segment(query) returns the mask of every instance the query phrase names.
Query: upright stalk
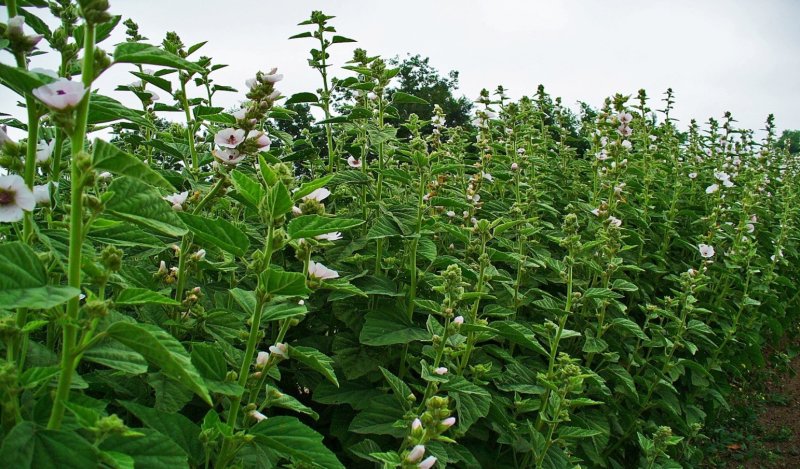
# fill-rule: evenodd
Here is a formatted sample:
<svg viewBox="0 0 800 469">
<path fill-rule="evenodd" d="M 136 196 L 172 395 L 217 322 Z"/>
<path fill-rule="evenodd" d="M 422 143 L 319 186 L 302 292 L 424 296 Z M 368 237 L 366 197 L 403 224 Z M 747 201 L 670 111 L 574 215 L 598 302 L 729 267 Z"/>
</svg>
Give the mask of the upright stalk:
<svg viewBox="0 0 800 469">
<path fill-rule="evenodd" d="M 77 107 L 74 132 L 71 138 L 71 193 L 68 285 L 76 289 L 80 289 L 83 202 L 83 194 L 84 178 L 79 164 L 80 156 L 84 148 L 90 93 L 89 89 Z M 61 359 L 61 370 L 52 410 L 48 425 L 48 429 L 59 429 L 63 418 L 74 371 L 77 361 L 73 350 L 76 342 L 78 330 L 77 326 L 79 313 L 79 299 L 76 295 L 67 302 L 67 317 L 63 327 L 63 341 Z M 95 24 L 87 21 L 84 26 L 84 53 L 82 71 L 82 81 L 85 88 L 90 88 L 94 77 Z"/>
</svg>

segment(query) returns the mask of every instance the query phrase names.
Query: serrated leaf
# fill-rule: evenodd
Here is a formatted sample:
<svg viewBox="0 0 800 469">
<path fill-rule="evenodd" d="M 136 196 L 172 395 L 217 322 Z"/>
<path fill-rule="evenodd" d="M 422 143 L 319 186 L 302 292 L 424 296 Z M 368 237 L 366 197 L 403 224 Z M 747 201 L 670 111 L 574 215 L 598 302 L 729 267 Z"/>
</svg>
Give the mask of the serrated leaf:
<svg viewBox="0 0 800 469">
<path fill-rule="evenodd" d="M 309 215 L 303 215 L 295 218 L 290 221 L 287 227 L 287 231 L 291 239 L 310 238 L 323 234 L 349 229 L 363 224 L 364 220 L 342 218 L 326 217 L 314 214 Z"/>
<path fill-rule="evenodd" d="M 211 405 L 211 400 L 206 387 L 183 346 L 169 333 L 154 325 L 137 323 L 117 322 L 105 330 L 106 334 L 139 353 L 150 362 L 160 367 L 164 374 L 180 382 Z"/>
<path fill-rule="evenodd" d="M 217 247 L 236 256 L 244 256 L 250 244 L 249 238 L 237 227 L 223 218 L 209 218 L 184 212 L 179 212 L 178 214 L 182 221 L 194 235 L 195 241 L 199 244 L 204 244 Z"/>
<path fill-rule="evenodd" d="M 338 387 L 339 383 L 332 365 L 333 361 L 330 357 L 315 349 L 310 347 L 296 346 L 289 346 L 289 354 L 290 358 L 294 359 L 314 370 L 318 372 L 334 385 Z"/>
<path fill-rule="evenodd" d="M 23 308 L 40 309 L 48 309 L 64 303 L 80 294 L 80 290 L 69 286 L 53 285 L 48 285 L 48 279 L 44 267 L 35 252 L 28 246 L 19 242 L 7 242 L 0 245 L 0 304 L 5 309 Z"/>
<path fill-rule="evenodd" d="M 393 311 L 371 311 L 365 317 L 365 322 L 359 338 L 360 342 L 365 345 L 376 346 L 382 346 L 398 344 L 404 344 L 416 341 L 430 340 L 430 335 L 426 330 L 416 326 L 411 322 L 403 311 Z"/>
<path fill-rule="evenodd" d="M 193 63 L 153 45 L 143 43 L 131 42 L 123 42 L 116 46 L 113 56 L 115 63 L 124 63 L 158 65 L 200 73 L 203 73 L 203 68 Z"/>
<path fill-rule="evenodd" d="M 114 193 L 112 198 L 106 204 L 107 212 L 117 217 L 135 224 L 151 229 L 168 236 L 178 237 L 183 235 L 188 231 L 184 224 L 176 213 L 154 188 L 138 180 L 128 177 L 120 177 L 114 179 L 107 190 Z"/>
<path fill-rule="evenodd" d="M 392 97 L 392 104 L 416 104 L 427 105 L 430 103 L 423 99 L 413 95 L 399 91 L 395 91 Z"/>
<path fill-rule="evenodd" d="M 82 469 L 90 467 L 98 467 L 97 453 L 92 445 L 77 433 L 64 431 L 44 429 L 28 421 L 23 421 L 17 425 L 6 435 L 0 448 L 0 459 L 4 467 L 13 468 L 60 469 Z"/>
<path fill-rule="evenodd" d="M 304 462 L 313 466 L 329 469 L 344 469 L 344 467 L 335 456 L 323 443 L 323 436 L 300 422 L 297 418 L 285 416 L 276 416 L 260 422 L 250 429 L 249 434 L 255 437 L 256 443 L 269 447 L 284 457 L 288 457 L 295 461 Z"/>
<path fill-rule="evenodd" d="M 180 302 L 148 289 L 138 288 L 127 288 L 120 291 L 114 302 L 118 305 L 122 306 L 133 305 L 155 304 L 175 306 L 179 306 Z"/>
</svg>

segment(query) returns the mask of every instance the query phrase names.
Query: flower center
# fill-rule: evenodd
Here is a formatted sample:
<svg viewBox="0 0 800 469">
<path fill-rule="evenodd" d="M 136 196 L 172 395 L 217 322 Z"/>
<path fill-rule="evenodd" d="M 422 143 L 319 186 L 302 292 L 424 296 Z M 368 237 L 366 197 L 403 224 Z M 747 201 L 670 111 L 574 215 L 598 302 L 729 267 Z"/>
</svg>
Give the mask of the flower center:
<svg viewBox="0 0 800 469">
<path fill-rule="evenodd" d="M 65 95 L 67 94 L 66 91 L 60 89 L 56 91 L 56 94 L 59 95 Z"/>
<path fill-rule="evenodd" d="M 15 192 L 2 189 L 0 189 L 0 205 L 8 205 L 14 203 L 15 199 Z"/>
<path fill-rule="evenodd" d="M 230 135 L 227 140 L 228 140 L 229 143 L 232 144 L 236 143 L 236 139 L 235 135 Z"/>
</svg>

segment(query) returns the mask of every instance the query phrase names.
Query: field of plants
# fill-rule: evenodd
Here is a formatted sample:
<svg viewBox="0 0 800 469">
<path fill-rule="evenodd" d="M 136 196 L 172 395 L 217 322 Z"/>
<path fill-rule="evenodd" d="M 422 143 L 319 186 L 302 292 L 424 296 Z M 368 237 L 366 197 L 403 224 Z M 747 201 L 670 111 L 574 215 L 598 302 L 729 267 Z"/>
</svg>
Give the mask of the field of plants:
<svg viewBox="0 0 800 469">
<path fill-rule="evenodd" d="M 345 76 L 332 77 L 329 49 L 354 41 L 337 33 L 333 17 L 314 11 L 291 39 L 309 44 L 308 73 L 319 75 L 320 90 L 283 96 L 281 70 L 265 68 L 241 83 L 217 84 L 214 72 L 223 67 L 171 31 L 162 42 L 144 40 L 133 21 L 114 16 L 106 0 L 4 0 L 8 23 L 0 25 L 0 44 L 17 62 L 0 64 L 0 79 L 26 110 L 26 121 L 5 114 L 0 135 L 0 400 L 0 466 L 18 468 L 512 468 L 687 468 L 702 466 L 709 430 L 729 407 L 734 385 L 765 365 L 764 346 L 777 343 L 798 322 L 798 163 L 778 141 L 772 115 L 760 133 L 737 127 L 732 115 L 679 127 L 670 116 L 676 102 L 671 90 L 657 97 L 615 95 L 576 114 L 540 89 L 515 102 L 502 89 L 481 92 L 470 123 L 453 126 L 440 106 L 392 87 L 400 69 L 360 48 L 343 68 Z M 95 79 L 111 66 L 130 70 L 132 82 L 116 89 L 141 101 L 139 110 L 92 91 Z M 222 93 L 235 93 L 243 104 L 238 110 L 214 106 Z M 37 69 L 38 56 L 58 56 L 59 70 Z M 104 42 L 115 28 L 127 28 L 127 43 Z M 323 119 L 306 123 L 298 109 L 316 108 Z"/>
</svg>

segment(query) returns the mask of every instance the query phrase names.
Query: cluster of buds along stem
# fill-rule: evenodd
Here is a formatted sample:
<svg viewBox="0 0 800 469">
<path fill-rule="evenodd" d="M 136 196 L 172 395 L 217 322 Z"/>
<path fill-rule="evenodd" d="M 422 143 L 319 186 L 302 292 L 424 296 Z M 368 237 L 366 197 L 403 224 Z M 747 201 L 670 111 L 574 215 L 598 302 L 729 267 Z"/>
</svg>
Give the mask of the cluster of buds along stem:
<svg viewBox="0 0 800 469">
<path fill-rule="evenodd" d="M 9 19 L 7 24 L 3 25 L 5 30 L 3 35 L 9 42 L 9 46 L 14 53 L 22 54 L 26 54 L 34 49 L 44 36 L 39 34 L 31 35 L 26 35 L 24 30 L 25 22 L 25 17 L 17 15 Z"/>
</svg>

